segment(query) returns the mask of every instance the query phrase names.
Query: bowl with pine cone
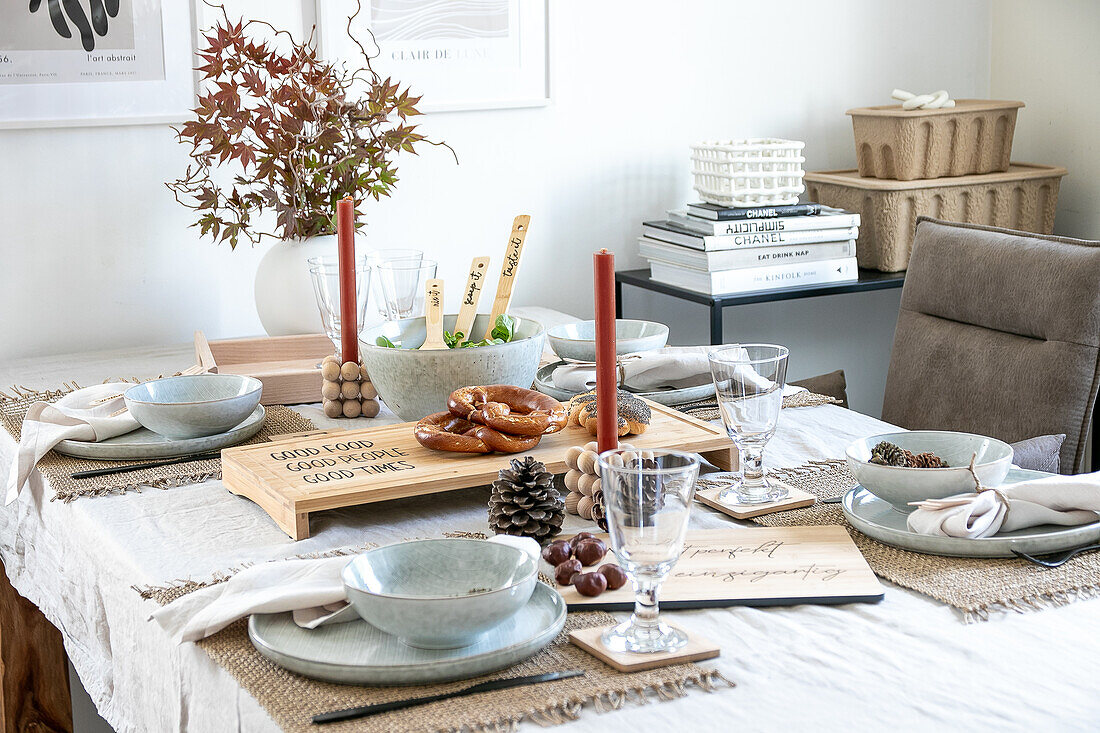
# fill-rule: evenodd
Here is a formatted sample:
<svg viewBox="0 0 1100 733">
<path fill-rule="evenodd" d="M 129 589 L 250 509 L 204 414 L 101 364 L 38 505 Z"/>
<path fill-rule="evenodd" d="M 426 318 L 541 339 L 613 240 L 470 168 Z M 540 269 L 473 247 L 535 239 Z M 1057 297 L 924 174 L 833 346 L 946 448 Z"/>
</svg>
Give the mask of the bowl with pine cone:
<svg viewBox="0 0 1100 733">
<path fill-rule="evenodd" d="M 846 449 L 846 460 L 849 469 L 858 482 L 872 494 L 888 502 L 897 510 L 909 514 L 913 509 L 908 503 L 972 492 L 976 486 L 969 467 L 973 457 L 975 472 L 985 486 L 994 487 L 1002 483 L 1012 463 L 1013 451 L 1009 445 L 997 439 L 974 434 L 950 431 L 917 430 L 876 435 L 854 441 Z"/>
</svg>

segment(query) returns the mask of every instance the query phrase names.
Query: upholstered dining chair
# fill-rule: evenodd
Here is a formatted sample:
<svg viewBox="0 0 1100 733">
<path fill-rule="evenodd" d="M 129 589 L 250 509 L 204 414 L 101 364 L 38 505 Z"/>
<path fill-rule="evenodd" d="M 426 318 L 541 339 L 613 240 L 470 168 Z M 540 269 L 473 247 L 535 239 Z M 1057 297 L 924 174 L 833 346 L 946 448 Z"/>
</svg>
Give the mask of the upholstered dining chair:
<svg viewBox="0 0 1100 733">
<path fill-rule="evenodd" d="M 982 434 L 1013 442 L 1040 435 L 1065 433 L 1060 460 L 1060 473 L 1081 472 L 1085 463 L 1085 439 L 1094 410 L 1100 378 L 1100 243 L 919 217 L 903 291 L 886 386 L 882 419 L 909 429 L 948 429 Z"/>
</svg>

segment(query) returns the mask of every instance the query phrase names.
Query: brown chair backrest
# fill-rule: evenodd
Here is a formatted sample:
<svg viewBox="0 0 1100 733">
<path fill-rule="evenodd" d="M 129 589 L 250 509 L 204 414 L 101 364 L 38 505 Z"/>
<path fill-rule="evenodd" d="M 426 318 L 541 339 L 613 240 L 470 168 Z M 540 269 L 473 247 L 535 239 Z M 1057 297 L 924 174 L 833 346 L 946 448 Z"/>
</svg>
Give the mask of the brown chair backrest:
<svg viewBox="0 0 1100 733">
<path fill-rule="evenodd" d="M 1063 238 L 919 217 L 903 292 L 884 398 L 883 419 L 909 429 L 940 429 L 973 432 L 1012 442 L 1040 435 L 1064 433 L 1066 437 L 1061 454 L 1061 473 L 1079 472 L 1084 469 L 1085 439 L 1100 385 L 1100 242 Z"/>
</svg>

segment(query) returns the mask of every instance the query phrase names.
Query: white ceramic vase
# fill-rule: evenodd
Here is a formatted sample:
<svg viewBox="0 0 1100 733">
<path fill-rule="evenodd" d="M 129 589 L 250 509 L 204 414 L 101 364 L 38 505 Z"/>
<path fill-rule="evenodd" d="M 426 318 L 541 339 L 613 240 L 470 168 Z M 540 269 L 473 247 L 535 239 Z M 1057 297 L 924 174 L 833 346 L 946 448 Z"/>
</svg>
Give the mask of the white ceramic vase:
<svg viewBox="0 0 1100 733">
<path fill-rule="evenodd" d="M 256 308 L 263 327 L 269 336 L 278 336 L 324 332 L 306 260 L 314 256 L 337 256 L 337 239 L 335 235 L 325 235 L 302 240 L 289 240 L 272 244 L 261 260 L 256 273 L 254 291 Z"/>
</svg>

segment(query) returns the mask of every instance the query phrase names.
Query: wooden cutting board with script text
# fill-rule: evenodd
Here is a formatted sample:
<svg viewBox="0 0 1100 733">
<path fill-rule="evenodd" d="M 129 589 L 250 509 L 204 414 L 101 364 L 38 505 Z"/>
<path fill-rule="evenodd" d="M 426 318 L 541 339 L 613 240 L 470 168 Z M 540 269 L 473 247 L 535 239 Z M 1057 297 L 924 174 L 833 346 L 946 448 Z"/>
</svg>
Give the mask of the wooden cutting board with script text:
<svg viewBox="0 0 1100 733">
<path fill-rule="evenodd" d="M 660 589 L 659 604 L 662 609 L 715 607 L 734 605 L 789 605 L 802 603 L 833 604 L 856 602 L 877 602 L 883 598 L 883 588 L 844 527 L 836 525 L 777 527 L 739 527 L 688 531 L 683 553 Z M 558 587 L 570 610 L 630 611 L 635 607 L 632 586 L 628 585 L 592 598 L 580 595 L 572 586 Z M 609 552 L 602 563 L 616 561 Z M 596 535 L 608 543 L 607 535 Z"/>
</svg>

